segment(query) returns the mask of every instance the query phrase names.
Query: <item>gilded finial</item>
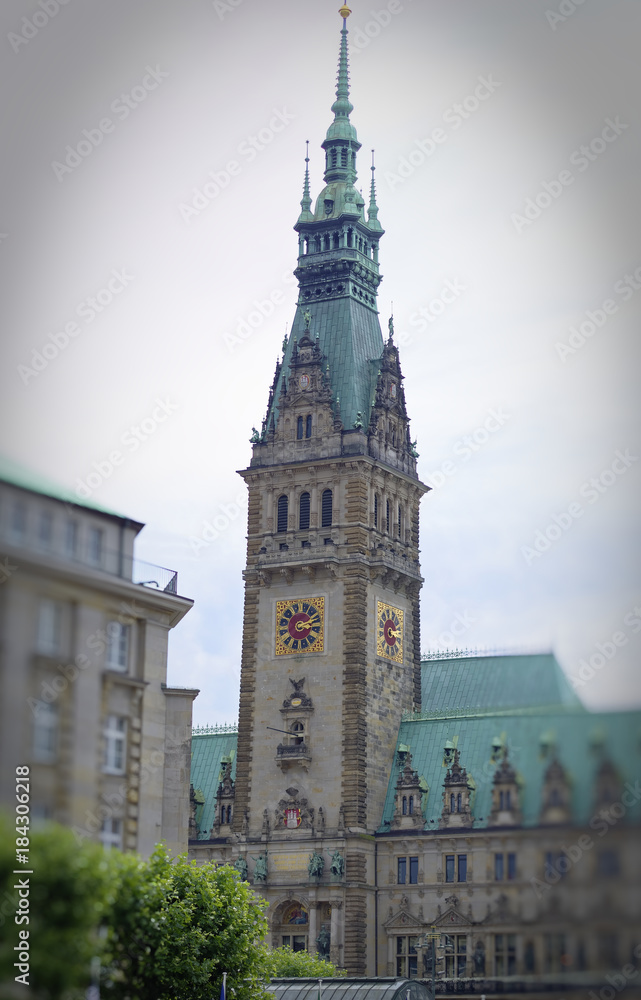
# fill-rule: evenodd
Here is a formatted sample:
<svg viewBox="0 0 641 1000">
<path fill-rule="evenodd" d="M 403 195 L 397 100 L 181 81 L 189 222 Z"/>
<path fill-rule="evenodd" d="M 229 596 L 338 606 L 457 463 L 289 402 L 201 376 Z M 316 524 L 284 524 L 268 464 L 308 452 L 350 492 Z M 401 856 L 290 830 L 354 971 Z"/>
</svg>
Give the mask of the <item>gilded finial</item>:
<svg viewBox="0 0 641 1000">
<path fill-rule="evenodd" d="M 341 17 L 346 20 L 352 12 L 350 8 L 345 4 L 338 11 Z"/>
</svg>

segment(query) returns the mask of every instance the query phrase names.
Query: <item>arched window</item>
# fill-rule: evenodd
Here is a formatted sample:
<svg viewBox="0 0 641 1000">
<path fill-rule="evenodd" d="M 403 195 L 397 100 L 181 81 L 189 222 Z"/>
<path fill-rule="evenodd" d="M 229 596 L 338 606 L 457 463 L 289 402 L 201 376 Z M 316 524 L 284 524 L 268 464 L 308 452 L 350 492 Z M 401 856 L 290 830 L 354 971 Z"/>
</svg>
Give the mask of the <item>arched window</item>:
<svg viewBox="0 0 641 1000">
<path fill-rule="evenodd" d="M 304 492 L 300 495 L 299 506 L 299 529 L 304 530 L 308 530 L 310 525 L 310 496 L 309 492 Z"/>
<path fill-rule="evenodd" d="M 304 741 L 304 725 L 301 721 L 297 720 L 291 726 L 292 737 L 291 742 L 294 745 L 301 745 Z"/>
<path fill-rule="evenodd" d="M 277 530 L 279 533 L 287 531 L 288 525 L 288 499 L 287 495 L 281 495 L 278 500 L 277 511 Z"/>
<path fill-rule="evenodd" d="M 456 802 L 454 793 L 450 793 L 450 812 L 453 813 L 455 812 L 455 804 Z"/>
<path fill-rule="evenodd" d="M 390 529 L 390 513 L 391 505 L 389 499 L 386 502 L 386 531 L 389 535 Z"/>
<path fill-rule="evenodd" d="M 409 796 L 408 807 L 408 811 L 409 815 L 413 815 L 414 798 L 412 794 Z"/>
<path fill-rule="evenodd" d="M 327 527 L 332 525 L 333 509 L 333 497 L 331 489 L 325 489 L 322 494 L 322 503 L 321 510 L 322 522 L 322 527 Z"/>
<path fill-rule="evenodd" d="M 374 495 L 374 527 L 378 529 L 379 517 L 379 506 L 378 495 Z"/>
<path fill-rule="evenodd" d="M 228 805 L 226 809 L 226 818 L 227 824 L 230 824 L 232 819 L 232 806 Z"/>
<path fill-rule="evenodd" d="M 303 437 L 304 422 L 302 416 L 299 416 L 297 420 L 297 439 L 302 439 Z"/>
<path fill-rule="evenodd" d="M 346 165 L 347 167 L 347 160 L 348 152 L 346 148 L 342 148 L 344 149 L 341 149 L 341 166 L 345 167 Z"/>
<path fill-rule="evenodd" d="M 312 435 L 312 415 L 310 414 L 306 416 L 305 435 L 306 438 L 310 438 Z"/>
<path fill-rule="evenodd" d="M 331 163 L 332 167 L 336 167 L 337 165 L 337 152 L 336 148 L 332 148 L 331 153 Z"/>
<path fill-rule="evenodd" d="M 403 795 L 402 800 L 402 813 L 403 815 L 407 815 L 408 808 L 407 807 L 407 797 Z"/>
<path fill-rule="evenodd" d="M 461 813 L 462 807 L 462 797 L 461 793 L 457 793 L 457 812 Z"/>
</svg>

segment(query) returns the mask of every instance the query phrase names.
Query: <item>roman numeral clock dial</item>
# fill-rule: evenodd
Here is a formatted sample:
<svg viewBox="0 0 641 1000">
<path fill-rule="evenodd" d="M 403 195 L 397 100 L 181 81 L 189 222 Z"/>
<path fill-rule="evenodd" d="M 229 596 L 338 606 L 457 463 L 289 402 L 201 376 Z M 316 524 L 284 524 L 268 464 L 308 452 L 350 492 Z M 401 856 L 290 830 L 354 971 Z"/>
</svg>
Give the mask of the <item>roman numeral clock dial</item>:
<svg viewBox="0 0 641 1000">
<path fill-rule="evenodd" d="M 403 623 L 404 611 L 379 601 L 377 605 L 377 655 L 399 662 L 403 663 Z"/>
<path fill-rule="evenodd" d="M 324 597 L 302 598 L 276 601 L 276 622 L 275 651 L 277 655 L 323 652 L 324 644 Z"/>
</svg>

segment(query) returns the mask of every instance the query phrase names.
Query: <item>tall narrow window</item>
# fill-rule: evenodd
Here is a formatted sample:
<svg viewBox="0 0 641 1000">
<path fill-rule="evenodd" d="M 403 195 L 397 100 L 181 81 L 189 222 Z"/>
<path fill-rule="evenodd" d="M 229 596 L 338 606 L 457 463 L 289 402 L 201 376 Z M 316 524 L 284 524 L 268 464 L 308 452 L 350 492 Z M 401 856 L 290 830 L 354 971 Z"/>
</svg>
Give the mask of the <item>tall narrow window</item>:
<svg viewBox="0 0 641 1000">
<path fill-rule="evenodd" d="M 310 414 L 306 416 L 305 437 L 309 439 L 312 435 L 312 415 Z"/>
<path fill-rule="evenodd" d="M 54 656 L 60 652 L 61 642 L 62 608 L 58 602 L 48 599 L 44 599 L 40 601 L 37 626 L 36 641 L 36 648 L 39 653 L 50 656 Z"/>
<path fill-rule="evenodd" d="M 386 502 L 386 531 L 389 535 L 390 529 L 390 511 L 391 505 L 389 499 Z"/>
<path fill-rule="evenodd" d="M 118 818 L 111 818 L 103 821 L 99 837 L 100 841 L 106 849 L 114 848 L 122 850 L 122 820 Z"/>
<path fill-rule="evenodd" d="M 11 519 L 11 537 L 14 542 L 23 542 L 26 533 L 27 518 L 25 505 L 21 501 L 16 500 L 13 505 Z"/>
<path fill-rule="evenodd" d="M 126 671 L 128 664 L 129 640 L 129 626 L 112 620 L 107 627 L 107 633 L 108 643 L 106 664 L 112 669 Z"/>
<path fill-rule="evenodd" d="M 121 774 L 125 772 L 126 746 L 126 718 L 112 715 L 107 717 L 104 733 L 105 747 L 103 770 L 108 773 Z"/>
<path fill-rule="evenodd" d="M 378 530 L 379 516 L 379 506 L 378 495 L 374 495 L 374 527 Z"/>
<path fill-rule="evenodd" d="M 418 884 L 418 856 L 414 856 L 409 858 L 409 880 L 410 884 Z"/>
<path fill-rule="evenodd" d="M 279 533 L 287 531 L 288 523 L 288 497 L 285 495 L 281 495 L 278 500 L 277 511 L 277 530 Z"/>
<path fill-rule="evenodd" d="M 322 494 L 322 506 L 321 510 L 322 520 L 322 527 L 327 527 L 332 525 L 333 511 L 333 497 L 331 489 L 325 489 Z"/>
<path fill-rule="evenodd" d="M 406 857 L 399 857 L 397 860 L 397 884 L 406 884 L 407 866 L 407 861 Z"/>
<path fill-rule="evenodd" d="M 402 528 L 402 513 L 401 506 L 399 503 L 398 510 L 397 525 L 397 529 L 398 537 L 401 538 Z"/>
<path fill-rule="evenodd" d="M 45 510 L 40 512 L 38 532 L 38 542 L 41 548 L 48 549 L 51 547 L 53 536 L 53 517 L 51 511 Z"/>
<path fill-rule="evenodd" d="M 299 506 L 299 527 L 301 530 L 305 530 L 309 529 L 310 523 L 310 496 L 309 492 L 303 492 L 300 497 Z"/>
<path fill-rule="evenodd" d="M 56 760 L 58 740 L 58 710 L 56 706 L 42 700 L 35 700 L 33 707 L 34 716 L 33 737 L 33 752 L 35 760 L 41 763 L 52 763 Z"/>
<path fill-rule="evenodd" d="M 88 561 L 95 566 L 99 566 L 103 563 L 104 533 L 101 529 L 94 527 L 89 527 L 89 534 Z"/>
<path fill-rule="evenodd" d="M 304 421 L 302 416 L 298 416 L 297 421 L 297 439 L 299 440 L 303 438 L 304 425 Z"/>
<path fill-rule="evenodd" d="M 66 522 L 65 535 L 65 553 L 70 558 L 75 558 L 77 554 L 78 544 L 78 522 L 71 520 Z"/>
</svg>

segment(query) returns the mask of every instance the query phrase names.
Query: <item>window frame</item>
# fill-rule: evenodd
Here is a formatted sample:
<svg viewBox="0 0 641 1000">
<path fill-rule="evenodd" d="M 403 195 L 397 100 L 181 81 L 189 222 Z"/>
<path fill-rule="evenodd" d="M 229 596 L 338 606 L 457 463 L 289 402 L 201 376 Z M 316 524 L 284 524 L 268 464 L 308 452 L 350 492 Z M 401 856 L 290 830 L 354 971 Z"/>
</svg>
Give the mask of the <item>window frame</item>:
<svg viewBox="0 0 641 1000">
<path fill-rule="evenodd" d="M 128 721 L 127 717 L 111 714 L 106 717 L 103 730 L 104 746 L 104 753 L 102 771 L 107 774 L 122 775 L 126 773 L 127 761 L 127 749 Z"/>
<path fill-rule="evenodd" d="M 42 655 L 52 657 L 60 655 L 62 647 L 62 631 L 63 607 L 61 602 L 48 597 L 41 597 L 39 602 L 36 629 L 36 651 Z"/>
<path fill-rule="evenodd" d="M 131 626 L 112 619 L 107 625 L 107 646 L 105 664 L 107 668 L 124 673 L 128 672 L 131 643 Z"/>
</svg>

